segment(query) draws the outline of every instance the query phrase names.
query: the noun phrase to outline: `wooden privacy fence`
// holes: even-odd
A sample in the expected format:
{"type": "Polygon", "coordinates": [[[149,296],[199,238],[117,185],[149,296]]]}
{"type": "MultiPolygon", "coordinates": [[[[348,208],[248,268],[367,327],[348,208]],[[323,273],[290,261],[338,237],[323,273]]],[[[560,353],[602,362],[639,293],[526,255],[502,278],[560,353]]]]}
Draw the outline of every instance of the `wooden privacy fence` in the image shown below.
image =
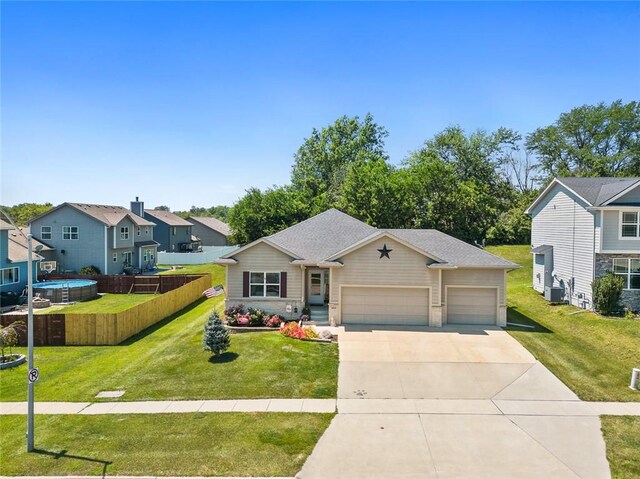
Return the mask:
{"type": "MultiPolygon", "coordinates": [[[[118,313],[86,313],[50,314],[34,315],[34,341],[36,345],[116,345],[163,319],[179,311],[200,298],[203,291],[211,287],[211,278],[209,274],[202,276],[191,276],[190,281],[179,287],[145,302],[118,313]]],[[[18,319],[27,322],[27,315],[5,315],[1,318],[3,326],[18,319]]],[[[23,339],[26,345],[26,335],[23,339]]]]}
{"type": "MultiPolygon", "coordinates": [[[[46,276],[46,280],[83,279],[96,280],[99,293],[129,293],[134,285],[134,292],[155,292],[157,286],[157,292],[161,293],[165,293],[180,287],[202,276],[200,275],[137,275],[133,276],[121,275],[92,275],[70,274],[54,274],[46,276]]],[[[40,277],[39,280],[44,280],[44,277],[40,277]]]]}

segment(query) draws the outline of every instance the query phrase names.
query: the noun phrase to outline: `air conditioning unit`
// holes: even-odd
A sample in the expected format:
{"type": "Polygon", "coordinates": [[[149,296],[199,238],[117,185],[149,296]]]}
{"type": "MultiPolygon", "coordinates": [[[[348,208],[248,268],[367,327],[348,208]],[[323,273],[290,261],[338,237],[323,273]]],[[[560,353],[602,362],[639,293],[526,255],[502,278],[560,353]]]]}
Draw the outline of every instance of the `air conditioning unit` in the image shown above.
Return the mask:
{"type": "Polygon", "coordinates": [[[550,302],[559,303],[564,301],[564,289],[560,287],[551,287],[547,286],[545,289],[545,299],[550,302]]]}

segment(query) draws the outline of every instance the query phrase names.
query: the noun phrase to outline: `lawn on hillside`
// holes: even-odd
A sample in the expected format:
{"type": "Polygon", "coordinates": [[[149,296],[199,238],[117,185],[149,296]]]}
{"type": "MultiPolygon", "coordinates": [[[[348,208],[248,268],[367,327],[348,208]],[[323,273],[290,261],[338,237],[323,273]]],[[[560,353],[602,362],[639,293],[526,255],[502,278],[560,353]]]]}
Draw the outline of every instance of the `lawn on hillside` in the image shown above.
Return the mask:
{"type": "Polygon", "coordinates": [[[532,260],[529,246],[488,247],[487,251],[519,264],[523,268],[508,273],[507,299],[508,305],[508,322],[535,326],[535,330],[508,326],[507,330],[582,399],[590,401],[640,401],[640,393],[631,391],[628,387],[632,368],[640,366],[640,320],[628,320],[617,318],[608,318],[568,305],[551,305],[532,288],[532,260]]]}
{"type": "Polygon", "coordinates": [[[159,270],[158,274],[161,275],[192,274],[203,274],[207,273],[212,275],[212,284],[215,285],[221,284],[225,285],[225,278],[226,270],[224,266],[207,263],[206,264],[184,265],[178,269],[171,269],[172,265],[156,265],[159,270]]]}
{"type": "MultiPolygon", "coordinates": [[[[65,346],[35,347],[35,364],[40,370],[40,379],[35,387],[36,401],[98,401],[94,397],[99,391],[123,389],[127,392],[120,400],[176,400],[199,399],[273,398],[333,398],[337,393],[338,350],[335,344],[307,342],[284,337],[277,331],[238,334],[232,335],[230,349],[218,360],[211,360],[211,354],[202,350],[201,341],[204,323],[214,308],[222,309],[223,297],[207,300],[202,299],[117,346],[65,346]]],[[[0,401],[26,401],[26,364],[16,368],[0,371],[0,401]]],[[[13,348],[18,352],[25,353],[25,348],[13,348]]]]}
{"type": "Polygon", "coordinates": [[[80,302],[77,302],[67,306],[61,305],[55,305],[49,308],[36,311],[36,314],[65,313],[115,313],[123,311],[157,297],[157,294],[115,294],[107,293],[101,295],[97,298],[80,302]]]}
{"type": "Polygon", "coordinates": [[[195,413],[191,414],[129,415],[103,415],[89,416],[73,415],[37,416],[35,420],[35,452],[26,453],[24,434],[25,416],[0,416],[2,475],[39,476],[53,475],[138,476],[292,476],[297,473],[331,420],[333,414],[247,413],[195,413]]]}

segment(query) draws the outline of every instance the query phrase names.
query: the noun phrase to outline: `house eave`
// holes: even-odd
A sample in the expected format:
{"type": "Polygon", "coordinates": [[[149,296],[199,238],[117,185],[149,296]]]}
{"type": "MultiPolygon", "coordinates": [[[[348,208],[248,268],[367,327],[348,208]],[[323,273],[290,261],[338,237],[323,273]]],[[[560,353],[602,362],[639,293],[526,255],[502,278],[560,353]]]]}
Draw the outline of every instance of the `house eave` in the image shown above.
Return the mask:
{"type": "Polygon", "coordinates": [[[232,258],[219,258],[211,262],[214,264],[223,265],[233,265],[238,264],[238,261],[232,258]]]}

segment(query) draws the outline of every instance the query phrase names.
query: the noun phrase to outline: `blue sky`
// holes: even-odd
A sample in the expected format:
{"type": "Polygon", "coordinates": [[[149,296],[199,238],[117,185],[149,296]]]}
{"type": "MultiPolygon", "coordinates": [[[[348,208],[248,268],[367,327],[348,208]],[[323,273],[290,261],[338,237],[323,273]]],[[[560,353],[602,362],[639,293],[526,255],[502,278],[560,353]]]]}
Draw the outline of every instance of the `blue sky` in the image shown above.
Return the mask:
{"type": "Polygon", "coordinates": [[[234,203],[248,187],[288,183],[294,153],[313,129],[328,125],[341,115],[372,115],[388,130],[387,149],[393,163],[400,163],[409,153],[447,125],[458,124],[468,130],[510,127],[524,134],[555,121],[559,114],[579,105],[640,98],[640,2],[498,3],[377,3],[59,2],[1,2],[1,118],[2,122],[1,203],[9,205],[25,202],[85,202],[126,205],[137,195],[150,207],[165,203],[173,209],[234,203]]]}

